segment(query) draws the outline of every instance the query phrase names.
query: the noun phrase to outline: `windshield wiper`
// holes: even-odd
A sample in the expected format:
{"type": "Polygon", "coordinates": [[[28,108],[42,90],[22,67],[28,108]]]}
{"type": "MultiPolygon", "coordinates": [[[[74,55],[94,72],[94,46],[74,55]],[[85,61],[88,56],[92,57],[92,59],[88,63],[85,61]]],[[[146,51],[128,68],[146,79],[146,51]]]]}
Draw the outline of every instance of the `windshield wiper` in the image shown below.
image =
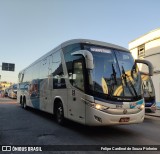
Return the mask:
{"type": "Polygon", "coordinates": [[[117,85],[116,73],[113,63],[112,64],[112,68],[113,74],[111,75],[114,79],[114,84],[117,85]]]}
{"type": "Polygon", "coordinates": [[[122,67],[122,78],[123,78],[125,83],[129,90],[129,91],[132,95],[133,97],[134,95],[135,94],[136,97],[138,97],[137,93],[133,84],[129,77],[125,72],[123,65],[122,67]],[[131,86],[134,92],[135,93],[133,94],[132,90],[130,88],[131,86]],[[128,79],[129,82],[128,82],[127,81],[127,77],[128,79]],[[128,83],[131,85],[129,87],[128,83]]]}
{"type": "Polygon", "coordinates": [[[109,96],[113,95],[114,90],[114,86],[117,85],[116,73],[113,63],[112,66],[112,73],[110,79],[110,83],[109,96]]]}

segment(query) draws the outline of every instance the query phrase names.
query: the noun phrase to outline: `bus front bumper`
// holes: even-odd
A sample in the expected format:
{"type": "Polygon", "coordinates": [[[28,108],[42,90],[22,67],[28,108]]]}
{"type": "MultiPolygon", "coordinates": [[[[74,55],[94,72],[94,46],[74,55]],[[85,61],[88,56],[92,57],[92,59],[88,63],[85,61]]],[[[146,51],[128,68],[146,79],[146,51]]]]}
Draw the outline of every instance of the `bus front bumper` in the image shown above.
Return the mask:
{"type": "Polygon", "coordinates": [[[145,107],[145,112],[148,113],[155,113],[157,109],[156,105],[152,105],[151,107],[145,107]]]}
{"type": "Polygon", "coordinates": [[[94,126],[98,126],[113,125],[122,125],[138,123],[142,123],[144,119],[145,113],[145,109],[144,109],[139,112],[135,114],[120,114],[122,115],[111,114],[98,110],[95,109],[88,106],[86,106],[86,125],[94,126]]]}

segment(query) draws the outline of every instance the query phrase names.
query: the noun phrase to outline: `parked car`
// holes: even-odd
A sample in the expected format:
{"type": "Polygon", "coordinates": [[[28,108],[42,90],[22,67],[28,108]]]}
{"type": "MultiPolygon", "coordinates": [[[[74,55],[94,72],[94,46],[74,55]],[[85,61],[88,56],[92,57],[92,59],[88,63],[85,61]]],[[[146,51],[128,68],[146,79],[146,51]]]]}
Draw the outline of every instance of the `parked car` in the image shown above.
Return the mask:
{"type": "Polygon", "coordinates": [[[4,97],[8,97],[9,88],[6,88],[4,91],[4,97]]]}
{"type": "Polygon", "coordinates": [[[9,87],[8,93],[8,97],[13,98],[17,98],[17,84],[13,84],[13,85],[9,87]]]}

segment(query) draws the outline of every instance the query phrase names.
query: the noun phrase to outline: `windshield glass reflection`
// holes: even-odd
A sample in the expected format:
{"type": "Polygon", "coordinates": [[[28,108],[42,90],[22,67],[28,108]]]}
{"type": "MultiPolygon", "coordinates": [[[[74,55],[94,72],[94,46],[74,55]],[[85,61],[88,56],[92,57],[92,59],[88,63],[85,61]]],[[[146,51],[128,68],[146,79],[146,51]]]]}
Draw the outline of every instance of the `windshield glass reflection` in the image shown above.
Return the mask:
{"type": "Polygon", "coordinates": [[[110,49],[107,49],[99,47],[95,47],[85,46],[85,49],[89,50],[93,55],[94,63],[94,69],[89,72],[89,85],[90,89],[93,93],[94,96],[94,94],[99,97],[108,97],[108,99],[113,99],[117,98],[117,100],[120,100],[125,97],[128,98],[137,99],[142,93],[141,86],[140,74],[139,74],[137,66],[134,65],[134,61],[130,53],[128,52],[119,51],[110,49]]]}

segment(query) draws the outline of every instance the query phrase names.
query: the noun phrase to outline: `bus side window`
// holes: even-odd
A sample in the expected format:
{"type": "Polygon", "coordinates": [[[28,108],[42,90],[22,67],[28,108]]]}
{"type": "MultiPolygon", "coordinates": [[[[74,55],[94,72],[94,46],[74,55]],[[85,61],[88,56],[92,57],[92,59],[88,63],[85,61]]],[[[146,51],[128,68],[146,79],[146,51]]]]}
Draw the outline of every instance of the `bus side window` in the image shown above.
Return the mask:
{"type": "Polygon", "coordinates": [[[73,64],[73,72],[72,79],[73,81],[72,82],[74,87],[75,87],[83,91],[84,91],[84,78],[83,67],[83,63],[80,61],[75,61],[73,64]]]}

